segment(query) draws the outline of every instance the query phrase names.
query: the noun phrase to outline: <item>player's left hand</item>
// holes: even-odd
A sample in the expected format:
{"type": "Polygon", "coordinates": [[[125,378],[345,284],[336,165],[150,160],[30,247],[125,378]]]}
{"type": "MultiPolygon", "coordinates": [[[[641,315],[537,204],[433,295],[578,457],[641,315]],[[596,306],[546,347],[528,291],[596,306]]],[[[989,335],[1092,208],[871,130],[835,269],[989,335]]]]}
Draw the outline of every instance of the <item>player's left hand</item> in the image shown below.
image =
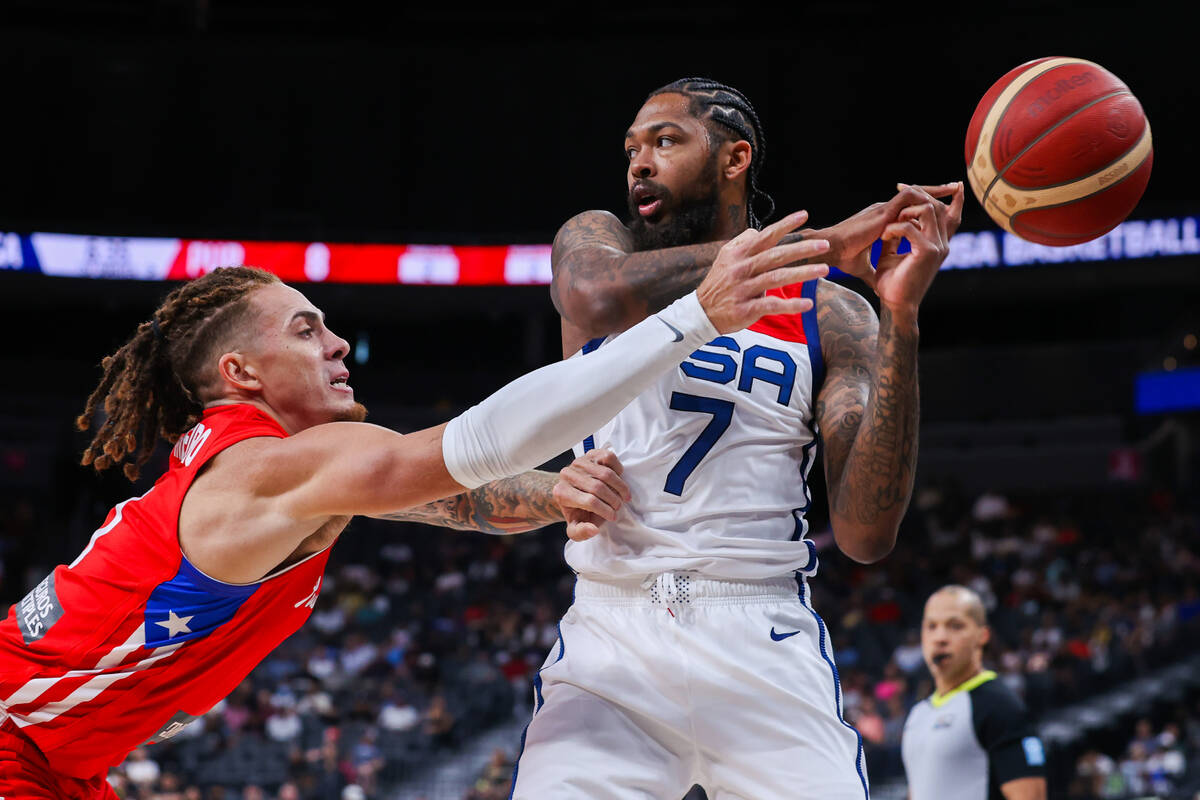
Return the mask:
{"type": "Polygon", "coordinates": [[[939,197],[947,196],[953,192],[955,184],[946,184],[938,186],[911,186],[900,184],[896,194],[885,202],[876,202],[848,218],[828,228],[804,232],[807,238],[817,237],[827,239],[830,243],[830,250],[824,260],[838,267],[841,271],[858,278],[874,288],[875,271],[870,259],[871,250],[888,225],[897,221],[901,212],[907,207],[924,202],[928,196],[939,197]]]}
{"type": "Polygon", "coordinates": [[[964,200],[964,183],[959,182],[940,187],[898,186],[902,191],[917,190],[921,199],[901,210],[896,221],[884,227],[880,258],[868,281],[872,285],[882,304],[895,313],[915,314],[938,270],[949,253],[949,241],[960,225],[964,200]],[[911,252],[901,254],[896,251],[902,238],[911,244],[911,252]],[[937,198],[951,196],[949,205],[937,198]]]}
{"type": "Polygon", "coordinates": [[[567,536],[574,541],[584,541],[598,534],[603,522],[614,520],[621,505],[630,499],[630,490],[621,477],[623,467],[613,451],[606,448],[590,451],[577,458],[559,473],[559,480],[553,490],[553,497],[563,511],[567,524],[567,536]]]}

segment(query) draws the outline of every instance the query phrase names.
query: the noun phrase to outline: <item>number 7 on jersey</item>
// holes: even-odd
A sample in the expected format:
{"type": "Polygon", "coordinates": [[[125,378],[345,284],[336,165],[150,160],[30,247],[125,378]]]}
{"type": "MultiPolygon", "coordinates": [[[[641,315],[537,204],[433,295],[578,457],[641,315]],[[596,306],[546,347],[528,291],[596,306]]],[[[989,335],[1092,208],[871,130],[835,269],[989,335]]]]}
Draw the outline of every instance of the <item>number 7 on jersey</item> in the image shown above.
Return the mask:
{"type": "Polygon", "coordinates": [[[686,480],[731,424],[735,403],[729,401],[677,392],[671,394],[670,408],[676,410],[709,414],[713,417],[669,472],[664,487],[664,491],[677,496],[681,496],[686,480]]]}

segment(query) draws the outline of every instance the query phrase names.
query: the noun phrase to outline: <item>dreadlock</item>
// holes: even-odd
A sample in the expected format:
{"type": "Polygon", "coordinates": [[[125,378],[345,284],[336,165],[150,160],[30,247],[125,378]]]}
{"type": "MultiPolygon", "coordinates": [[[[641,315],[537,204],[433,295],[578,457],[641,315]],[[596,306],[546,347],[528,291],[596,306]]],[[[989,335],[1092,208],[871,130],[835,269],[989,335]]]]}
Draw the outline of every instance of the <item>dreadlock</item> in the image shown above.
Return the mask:
{"type": "Polygon", "coordinates": [[[775,205],[773,198],[758,187],[758,175],[766,155],[765,134],[757,113],[747,98],[735,88],[706,78],[691,77],[677,80],[650,93],[649,97],[667,93],[684,94],[689,100],[691,114],[705,123],[706,130],[721,141],[734,141],[742,138],[750,143],[752,152],[749,174],[747,211],[750,227],[759,228],[774,213],[775,205]],[[761,200],[765,207],[760,217],[756,212],[755,206],[761,200]]]}
{"type": "Polygon", "coordinates": [[[124,474],[133,482],[152,453],[160,436],[172,444],[196,423],[203,408],[197,392],[212,361],[213,349],[222,345],[249,308],[248,295],[255,289],[280,281],[271,273],[251,267],[221,268],[171,291],[149,321],[140,324],[132,338],[113,354],[102,360],[103,376],[75,422],[79,430],[89,430],[102,400],[106,418],[82,456],[81,464],[93,466],[98,473],[124,461],[124,474]]]}

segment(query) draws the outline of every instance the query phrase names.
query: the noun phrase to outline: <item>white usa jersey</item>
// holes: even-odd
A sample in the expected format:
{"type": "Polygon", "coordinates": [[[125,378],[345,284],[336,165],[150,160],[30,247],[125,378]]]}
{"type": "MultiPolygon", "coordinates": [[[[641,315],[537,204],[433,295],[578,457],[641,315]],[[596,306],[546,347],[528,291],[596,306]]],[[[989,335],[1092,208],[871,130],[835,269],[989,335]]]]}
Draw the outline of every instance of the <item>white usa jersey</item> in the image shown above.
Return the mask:
{"type": "MultiPolygon", "coordinates": [[[[575,448],[576,456],[595,447],[611,447],[621,461],[632,498],[590,541],[566,543],[566,560],[575,572],[593,579],[617,579],[688,570],[719,578],[756,579],[815,572],[817,561],[804,516],[813,500],[807,477],[817,455],[817,428],[813,408],[824,370],[815,307],[804,314],[767,316],[747,329],[718,337],[699,349],[623,409],[615,418],[575,448]]],[[[816,300],[816,280],[771,292],[816,300]]],[[[582,353],[604,345],[611,337],[588,342],[582,353]]]]}

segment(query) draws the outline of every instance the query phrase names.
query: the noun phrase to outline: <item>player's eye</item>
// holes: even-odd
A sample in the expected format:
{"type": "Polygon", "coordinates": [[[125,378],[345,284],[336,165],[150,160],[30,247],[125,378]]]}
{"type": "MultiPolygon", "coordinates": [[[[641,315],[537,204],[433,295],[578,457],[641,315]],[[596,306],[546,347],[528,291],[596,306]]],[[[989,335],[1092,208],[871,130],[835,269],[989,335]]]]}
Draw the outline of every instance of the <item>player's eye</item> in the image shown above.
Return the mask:
{"type": "Polygon", "coordinates": [[[631,160],[635,157],[637,153],[637,149],[632,147],[627,147],[625,151],[628,159],[631,160]]]}
{"type": "Polygon", "coordinates": [[[662,147],[668,147],[674,144],[674,140],[667,136],[659,136],[656,141],[657,146],[662,147]]]}

